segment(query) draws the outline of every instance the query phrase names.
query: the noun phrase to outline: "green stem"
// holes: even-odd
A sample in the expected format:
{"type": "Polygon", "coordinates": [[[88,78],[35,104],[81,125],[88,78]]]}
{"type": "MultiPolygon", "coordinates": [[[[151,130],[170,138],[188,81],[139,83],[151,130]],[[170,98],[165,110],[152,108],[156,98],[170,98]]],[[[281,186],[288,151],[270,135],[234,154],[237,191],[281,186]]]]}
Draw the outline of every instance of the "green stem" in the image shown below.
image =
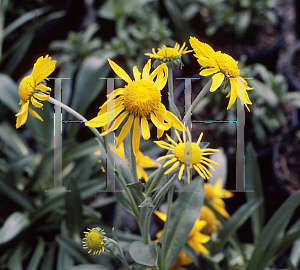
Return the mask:
{"type": "Polygon", "coordinates": [[[4,27],[5,15],[6,9],[8,2],[7,0],[0,0],[0,63],[2,60],[2,51],[3,47],[4,33],[4,27]]]}
{"type": "MultiPolygon", "coordinates": [[[[131,193],[127,187],[127,186],[126,182],[121,173],[118,173],[119,179],[124,190],[130,202],[130,204],[135,215],[138,220],[139,214],[139,210],[137,206],[131,193]]],[[[55,105],[59,106],[74,116],[78,119],[84,122],[85,122],[89,121],[86,119],[80,114],[68,106],[57,100],[51,97],[49,97],[47,101],[55,105]]],[[[99,132],[98,131],[95,127],[88,127],[94,134],[103,146],[105,149],[105,145],[103,137],[101,137],[99,132]]],[[[114,160],[113,155],[109,147],[107,147],[107,154],[111,162],[114,163],[114,160]]],[[[115,165],[116,169],[118,172],[120,171],[116,163],[115,165]]]]}
{"type": "Polygon", "coordinates": [[[135,182],[139,182],[138,176],[137,174],[137,170],[136,157],[133,151],[133,140],[132,142],[133,134],[134,124],[133,124],[130,131],[131,139],[131,149],[130,147],[131,151],[130,150],[131,154],[131,167],[134,179],[135,182]]]}
{"type": "Polygon", "coordinates": [[[126,269],[130,270],[130,267],[127,262],[124,256],[122,249],[118,243],[112,239],[110,238],[106,238],[110,241],[108,242],[112,244],[118,249],[120,256],[120,258],[124,265],[126,269]]]}
{"type": "MultiPolygon", "coordinates": [[[[174,101],[173,86],[173,71],[172,67],[168,67],[168,91],[170,95],[170,99],[173,101],[174,101]]],[[[171,127],[171,138],[174,138],[175,134],[175,128],[173,127],[171,127]]],[[[169,104],[169,108],[170,112],[174,114],[175,116],[175,112],[172,109],[171,104],[169,104]]]]}
{"type": "Polygon", "coordinates": [[[212,79],[210,79],[210,80],[204,87],[198,95],[190,107],[188,108],[187,113],[184,118],[183,121],[185,123],[190,119],[191,115],[189,112],[193,111],[193,110],[205,96],[209,91],[212,81],[212,79]]]}
{"type": "Polygon", "coordinates": [[[154,206],[156,206],[161,198],[165,193],[174,183],[177,179],[177,174],[174,174],[172,178],[168,181],[164,187],[162,187],[162,189],[158,192],[153,201],[154,206]]]}
{"type": "Polygon", "coordinates": [[[149,209],[146,216],[145,221],[145,225],[143,229],[143,234],[144,242],[146,245],[150,244],[150,237],[149,233],[150,225],[150,219],[153,212],[152,209],[149,209]]]}

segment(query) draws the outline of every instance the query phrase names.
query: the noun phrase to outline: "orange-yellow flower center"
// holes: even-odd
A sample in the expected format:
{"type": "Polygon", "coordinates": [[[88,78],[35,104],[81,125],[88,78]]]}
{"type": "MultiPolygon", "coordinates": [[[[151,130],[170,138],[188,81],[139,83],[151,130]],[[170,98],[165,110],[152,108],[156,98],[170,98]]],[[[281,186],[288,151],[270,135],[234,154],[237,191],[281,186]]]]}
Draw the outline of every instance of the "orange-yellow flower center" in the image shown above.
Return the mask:
{"type": "Polygon", "coordinates": [[[150,114],[154,110],[158,108],[161,101],[161,94],[157,87],[155,86],[154,82],[146,80],[140,80],[138,81],[134,81],[125,86],[124,98],[124,105],[127,111],[132,114],[136,116],[146,116],[150,114]]]}
{"type": "Polygon", "coordinates": [[[196,164],[200,162],[202,157],[200,148],[197,144],[188,142],[187,143],[183,143],[176,146],[175,151],[175,155],[178,160],[182,163],[184,163],[187,165],[191,165],[196,164]]]}
{"type": "Polygon", "coordinates": [[[34,92],[35,83],[34,78],[30,75],[25,77],[24,77],[21,82],[18,89],[18,93],[21,100],[21,101],[25,102],[28,101],[31,96],[34,92]]]}
{"type": "Polygon", "coordinates": [[[218,66],[220,69],[222,73],[231,78],[237,78],[240,74],[240,72],[238,68],[238,62],[233,59],[232,57],[219,51],[214,53],[214,57],[216,61],[218,66]]]}
{"type": "Polygon", "coordinates": [[[168,47],[164,47],[166,48],[159,49],[157,53],[157,55],[161,57],[162,58],[173,58],[177,57],[181,55],[182,54],[178,52],[178,51],[173,48],[168,47]]]}
{"type": "Polygon", "coordinates": [[[102,249],[104,243],[103,242],[102,236],[98,233],[94,231],[91,231],[87,236],[87,244],[90,249],[94,250],[98,250],[102,249]]]}

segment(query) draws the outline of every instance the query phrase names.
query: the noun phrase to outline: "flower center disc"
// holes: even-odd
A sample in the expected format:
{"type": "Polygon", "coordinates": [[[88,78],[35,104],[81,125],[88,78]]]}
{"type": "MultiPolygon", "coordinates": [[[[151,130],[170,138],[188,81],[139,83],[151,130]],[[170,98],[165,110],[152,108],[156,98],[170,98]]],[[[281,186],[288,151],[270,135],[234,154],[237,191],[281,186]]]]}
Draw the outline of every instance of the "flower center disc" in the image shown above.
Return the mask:
{"type": "Polygon", "coordinates": [[[103,244],[102,238],[100,234],[96,232],[93,231],[89,233],[87,237],[87,243],[89,248],[93,250],[97,250],[102,248],[103,244]]]}
{"type": "Polygon", "coordinates": [[[146,116],[150,114],[153,110],[157,109],[161,101],[161,94],[160,92],[152,81],[140,80],[138,81],[134,81],[125,86],[124,98],[124,104],[128,112],[137,116],[146,116]]]}
{"type": "Polygon", "coordinates": [[[26,102],[34,92],[35,83],[33,78],[30,74],[29,76],[24,77],[21,82],[18,89],[18,93],[20,98],[23,102],[26,102]]]}
{"type": "Polygon", "coordinates": [[[236,61],[230,56],[226,54],[222,53],[218,51],[219,52],[215,52],[214,57],[222,73],[230,77],[231,78],[237,78],[240,74],[240,72],[237,65],[238,62],[236,61]]]}
{"type": "Polygon", "coordinates": [[[178,145],[175,149],[175,155],[180,162],[189,165],[196,164],[200,162],[202,157],[200,148],[197,144],[186,142],[188,143],[183,143],[178,145]]]}

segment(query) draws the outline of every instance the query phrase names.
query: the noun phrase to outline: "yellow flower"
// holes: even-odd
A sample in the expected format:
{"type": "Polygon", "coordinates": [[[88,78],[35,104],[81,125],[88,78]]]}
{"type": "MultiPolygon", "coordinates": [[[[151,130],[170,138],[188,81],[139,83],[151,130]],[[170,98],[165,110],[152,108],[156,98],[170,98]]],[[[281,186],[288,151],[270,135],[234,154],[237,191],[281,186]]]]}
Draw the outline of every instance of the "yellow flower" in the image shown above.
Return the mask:
{"type": "MultiPolygon", "coordinates": [[[[136,157],[136,161],[138,178],[139,180],[143,178],[146,182],[148,180],[148,176],[144,169],[145,168],[157,167],[157,165],[151,160],[149,156],[144,156],[142,152],[140,151],[138,151],[138,155],[136,157]]],[[[118,148],[114,148],[114,151],[119,155],[127,162],[124,153],[124,146],[122,142],[118,148]]]]}
{"type": "Polygon", "coordinates": [[[151,58],[155,58],[158,64],[165,63],[170,64],[171,68],[174,64],[181,68],[183,64],[182,65],[181,57],[182,55],[193,51],[191,50],[187,50],[187,47],[185,47],[185,42],[180,49],[180,46],[177,42],[174,47],[175,48],[170,47],[166,47],[164,44],[162,48],[158,48],[157,53],[153,47],[152,52],[153,53],[144,53],[151,58]]]}
{"type": "Polygon", "coordinates": [[[213,92],[219,88],[223,81],[230,82],[231,89],[226,97],[230,97],[229,103],[227,109],[230,109],[236,100],[237,96],[239,96],[242,106],[244,103],[249,111],[248,104],[252,104],[248,96],[247,90],[252,90],[253,88],[248,87],[247,83],[244,78],[240,77],[240,71],[238,68],[238,62],[236,61],[230,56],[219,51],[215,52],[208,44],[200,42],[197,38],[191,37],[190,39],[190,43],[195,53],[195,57],[198,57],[198,62],[201,66],[206,68],[201,71],[200,75],[204,76],[208,76],[213,74],[212,79],[212,83],[210,91],[213,92]]]}
{"type": "Polygon", "coordinates": [[[233,196],[233,193],[230,192],[224,189],[222,189],[222,179],[220,178],[219,177],[214,185],[207,183],[204,184],[205,192],[205,197],[216,210],[222,215],[226,218],[228,219],[230,216],[226,210],[225,208],[225,204],[222,198],[229,198],[233,196]]]}
{"type": "Polygon", "coordinates": [[[150,139],[150,133],[148,123],[149,119],[157,128],[157,137],[159,138],[163,135],[164,131],[170,129],[172,125],[179,130],[183,130],[183,124],[171,112],[167,111],[165,107],[161,102],[161,91],[167,83],[167,67],[164,63],[158,67],[150,74],[151,61],[149,60],[143,70],[142,77],[136,66],[133,68],[134,80],[133,82],[125,71],[114,62],[108,59],[110,65],[116,74],[128,83],[125,87],[116,89],[113,93],[108,96],[108,100],[101,106],[97,116],[84,124],[93,127],[108,127],[108,129],[100,135],[103,136],[112,131],[117,129],[128,115],[128,118],[122,128],[116,143],[116,148],[120,146],[133,124],[133,132],[132,141],[134,155],[138,154],[140,139],[140,124],[142,131],[142,135],[145,140],[150,139]],[[114,109],[107,112],[107,107],[114,109]],[[154,81],[155,76],[156,80],[154,81]]]}
{"type": "Polygon", "coordinates": [[[207,223],[201,232],[205,234],[212,234],[212,233],[217,231],[217,225],[219,225],[222,223],[218,220],[217,220],[215,215],[213,211],[208,207],[204,205],[203,205],[199,216],[199,220],[205,220],[207,223]]]}
{"type": "Polygon", "coordinates": [[[85,239],[84,237],[82,241],[84,250],[85,249],[90,249],[88,253],[94,251],[93,255],[98,254],[99,256],[101,252],[105,250],[104,249],[105,245],[107,245],[107,242],[105,238],[105,234],[104,230],[98,227],[96,228],[88,229],[87,228],[88,232],[84,232],[85,234],[85,239]]]}
{"type": "MultiPolygon", "coordinates": [[[[206,223],[206,221],[197,219],[191,231],[188,236],[187,241],[186,241],[189,246],[199,253],[203,253],[207,254],[209,253],[207,249],[202,245],[210,240],[210,236],[200,233],[201,230],[205,227],[206,223]]],[[[167,215],[156,210],[154,212],[161,220],[165,222],[167,217],[165,216],[167,215]]],[[[161,231],[156,234],[157,239],[161,236],[162,232],[163,231],[161,231]]]]}
{"type": "Polygon", "coordinates": [[[26,123],[28,115],[28,111],[33,116],[43,121],[43,120],[30,106],[31,104],[39,109],[44,105],[37,100],[47,100],[51,95],[43,95],[38,92],[45,91],[51,91],[51,89],[43,84],[41,82],[53,72],[55,68],[56,61],[51,61],[51,56],[50,58],[47,54],[44,58],[40,56],[34,65],[31,75],[24,77],[21,82],[18,89],[18,93],[20,98],[20,103],[21,107],[20,112],[16,114],[17,118],[16,123],[16,128],[18,128],[26,123]]]}
{"type": "Polygon", "coordinates": [[[210,155],[219,150],[209,148],[205,149],[201,149],[199,145],[202,139],[203,133],[201,133],[198,139],[197,143],[191,142],[191,137],[187,128],[186,130],[190,139],[187,143],[186,139],[185,132],[183,132],[183,142],[181,139],[177,131],[175,130],[176,135],[180,143],[177,143],[173,140],[166,134],[168,139],[172,144],[169,144],[163,141],[155,141],[156,144],[162,148],[169,150],[174,153],[158,158],[157,161],[159,161],[168,158],[172,158],[162,166],[165,167],[172,163],[174,163],[164,174],[168,174],[180,165],[178,179],[181,180],[185,168],[187,171],[188,184],[190,181],[190,169],[194,168],[203,179],[209,179],[209,175],[212,176],[208,169],[204,165],[209,167],[215,171],[213,167],[209,163],[219,166],[220,165],[204,156],[206,155],[210,155]]]}
{"type": "Polygon", "coordinates": [[[176,260],[170,268],[169,270],[185,270],[187,269],[181,266],[183,266],[191,264],[193,262],[191,258],[187,256],[186,252],[183,250],[181,250],[179,254],[177,259],[176,260]]]}

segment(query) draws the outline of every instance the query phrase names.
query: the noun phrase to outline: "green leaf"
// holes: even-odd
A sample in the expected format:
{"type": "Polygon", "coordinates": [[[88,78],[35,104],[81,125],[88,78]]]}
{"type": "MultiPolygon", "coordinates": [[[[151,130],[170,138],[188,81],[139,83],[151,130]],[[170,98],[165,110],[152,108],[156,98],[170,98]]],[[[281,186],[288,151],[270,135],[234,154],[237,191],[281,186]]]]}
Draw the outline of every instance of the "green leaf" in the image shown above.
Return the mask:
{"type": "Polygon", "coordinates": [[[66,218],[66,223],[69,230],[72,236],[78,234],[81,228],[83,221],[82,209],[82,205],[79,191],[76,184],[72,179],[67,189],[72,191],[70,192],[66,192],[65,196],[66,218]]]}
{"type": "MultiPolygon", "coordinates": [[[[264,198],[262,187],[262,182],[260,173],[260,169],[258,164],[255,151],[253,146],[251,142],[246,146],[245,167],[245,182],[246,190],[252,190],[255,192],[246,192],[247,200],[252,202],[263,200],[264,198]]],[[[262,203],[253,213],[251,217],[252,227],[252,231],[254,235],[254,242],[256,242],[263,227],[264,221],[264,206],[262,203]]]]}
{"type": "Polygon", "coordinates": [[[289,260],[293,266],[297,269],[299,268],[298,265],[299,267],[300,257],[300,239],[299,239],[295,241],[292,248],[289,258],[289,260]]]}
{"type": "Polygon", "coordinates": [[[53,259],[55,255],[55,250],[57,246],[58,245],[54,242],[52,243],[51,243],[50,247],[45,255],[43,259],[43,264],[42,262],[41,269],[39,270],[51,270],[53,269],[54,261],[53,259]]]}
{"type": "Polygon", "coordinates": [[[153,202],[151,198],[149,197],[147,197],[139,206],[139,207],[143,207],[154,208],[153,202]]]}
{"type": "Polygon", "coordinates": [[[161,243],[159,242],[153,242],[148,245],[147,245],[140,241],[135,241],[130,245],[129,252],[132,258],[138,263],[142,265],[151,266],[156,266],[158,253],[157,252],[157,246],[161,247],[161,243]]]}
{"type": "Polygon", "coordinates": [[[77,262],[85,264],[84,263],[96,264],[97,263],[96,258],[90,255],[87,251],[83,249],[82,245],[81,245],[74,241],[63,236],[57,236],[56,239],[57,242],[62,249],[74,258],[77,262]]]}
{"type": "Polygon", "coordinates": [[[40,236],[38,239],[38,243],[33,254],[27,267],[27,270],[34,270],[38,269],[39,264],[44,254],[45,243],[43,239],[40,236]]]}
{"type": "Polygon", "coordinates": [[[221,239],[220,240],[216,245],[214,249],[215,253],[216,253],[220,252],[225,244],[228,240],[236,231],[249,217],[261,204],[262,200],[258,201],[252,201],[248,202],[243,205],[232,215],[230,219],[225,222],[218,232],[218,239],[221,239]]]}
{"type": "Polygon", "coordinates": [[[145,199],[144,198],[143,190],[145,186],[142,182],[139,182],[141,181],[135,183],[129,184],[126,186],[128,187],[136,192],[136,195],[140,197],[141,200],[145,199]]]}
{"type": "Polygon", "coordinates": [[[15,212],[9,216],[5,221],[1,229],[0,230],[0,245],[5,243],[11,240],[17,236],[22,231],[30,225],[30,221],[27,216],[20,212],[15,212]]]}
{"type": "Polygon", "coordinates": [[[0,193],[1,193],[6,197],[10,198],[11,199],[18,204],[26,209],[26,210],[33,211],[35,207],[32,202],[30,198],[25,194],[17,189],[12,187],[5,182],[4,181],[3,179],[0,179],[0,193]]]}
{"type": "Polygon", "coordinates": [[[0,91],[0,101],[2,102],[16,114],[20,109],[20,105],[19,107],[18,102],[19,104],[18,88],[17,84],[7,75],[3,73],[0,73],[0,86],[1,84],[0,91]]]}
{"type": "Polygon", "coordinates": [[[168,93],[168,99],[171,113],[172,112],[181,122],[182,120],[182,118],[179,111],[177,106],[175,104],[173,100],[172,98],[171,100],[170,93],[168,93]]]}
{"type": "Polygon", "coordinates": [[[288,198],[284,203],[275,213],[264,228],[260,235],[251,258],[249,262],[248,269],[246,270],[255,270],[263,267],[267,265],[273,254],[269,253],[266,257],[266,250],[272,248],[276,252],[273,246],[278,247],[278,240],[279,242],[278,236],[282,238],[284,234],[284,230],[289,222],[291,217],[295,210],[300,204],[300,192],[298,192],[288,198]]]}
{"type": "MultiPolygon", "coordinates": [[[[161,256],[161,262],[164,266],[164,269],[169,269],[174,262],[177,258],[186,241],[189,234],[194,225],[194,224],[200,213],[204,198],[204,190],[203,181],[201,177],[196,177],[190,184],[186,186],[172,206],[171,211],[170,222],[167,231],[165,246],[162,247],[162,251],[164,255],[161,256]]],[[[165,234],[165,227],[163,232],[165,234]]]]}

